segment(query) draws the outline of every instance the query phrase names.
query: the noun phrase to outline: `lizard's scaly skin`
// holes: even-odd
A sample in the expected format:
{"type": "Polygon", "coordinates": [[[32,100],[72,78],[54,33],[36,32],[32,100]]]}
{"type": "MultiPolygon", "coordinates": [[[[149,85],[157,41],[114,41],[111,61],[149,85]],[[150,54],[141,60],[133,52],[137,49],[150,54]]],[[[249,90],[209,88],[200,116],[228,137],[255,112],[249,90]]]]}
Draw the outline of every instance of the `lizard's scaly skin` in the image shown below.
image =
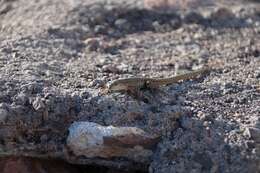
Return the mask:
{"type": "Polygon", "coordinates": [[[113,81],[112,82],[108,87],[108,89],[110,92],[115,91],[126,91],[130,89],[139,89],[145,86],[146,82],[147,82],[148,78],[142,78],[134,77],[132,78],[126,78],[120,79],[113,81]]]}
{"type": "Polygon", "coordinates": [[[112,82],[108,87],[108,89],[111,93],[113,91],[119,91],[136,90],[147,87],[148,88],[157,88],[161,86],[171,84],[176,83],[182,80],[184,80],[193,79],[206,72],[210,70],[208,69],[204,68],[199,70],[184,74],[168,78],[147,78],[137,77],[120,79],[113,81],[112,82]]]}
{"type": "Polygon", "coordinates": [[[153,88],[155,88],[165,85],[176,83],[182,80],[186,80],[193,79],[197,77],[202,74],[203,74],[209,70],[205,68],[202,69],[198,70],[189,73],[183,74],[176,76],[168,78],[161,78],[157,79],[155,78],[148,80],[147,86],[153,88]]]}

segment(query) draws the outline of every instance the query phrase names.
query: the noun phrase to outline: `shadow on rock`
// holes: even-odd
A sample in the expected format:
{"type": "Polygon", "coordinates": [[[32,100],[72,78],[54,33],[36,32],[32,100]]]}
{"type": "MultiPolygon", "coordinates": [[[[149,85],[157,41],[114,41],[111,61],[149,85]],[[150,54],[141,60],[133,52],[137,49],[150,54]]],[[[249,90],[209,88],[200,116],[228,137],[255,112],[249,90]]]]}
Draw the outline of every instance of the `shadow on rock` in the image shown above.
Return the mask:
{"type": "Polygon", "coordinates": [[[50,29],[48,32],[56,37],[86,39],[86,38],[100,35],[104,35],[117,38],[130,34],[147,31],[160,32],[168,32],[180,28],[182,24],[192,24],[194,23],[202,25],[206,27],[221,28],[241,28],[250,26],[245,19],[237,17],[232,13],[232,11],[225,8],[221,8],[211,13],[210,17],[204,17],[198,12],[192,11],[184,15],[175,13],[176,12],[166,13],[145,9],[131,8],[116,6],[110,6],[103,4],[93,4],[95,5],[81,6],[77,7],[68,14],[68,21],[64,25],[64,29],[50,29]]]}

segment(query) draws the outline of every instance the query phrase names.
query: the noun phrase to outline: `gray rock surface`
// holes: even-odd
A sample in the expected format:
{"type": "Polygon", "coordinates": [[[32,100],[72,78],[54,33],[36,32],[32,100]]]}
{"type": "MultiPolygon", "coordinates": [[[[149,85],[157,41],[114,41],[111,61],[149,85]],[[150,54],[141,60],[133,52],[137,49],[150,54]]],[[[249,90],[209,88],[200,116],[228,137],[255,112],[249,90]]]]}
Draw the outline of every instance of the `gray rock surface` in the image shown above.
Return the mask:
{"type": "Polygon", "coordinates": [[[141,1],[134,0],[128,1],[111,0],[106,2],[83,0],[2,0],[0,5],[0,155],[26,156],[65,159],[69,162],[81,165],[89,164],[116,168],[141,170],[155,173],[168,172],[260,172],[260,146],[258,142],[260,99],[259,91],[260,63],[260,28],[259,3],[244,0],[234,1],[217,0],[223,4],[207,8],[181,10],[164,13],[143,8],[141,1]],[[102,126],[131,127],[139,128],[148,133],[161,136],[159,143],[154,149],[149,165],[137,164],[133,161],[117,157],[111,159],[78,157],[67,149],[66,140],[68,136],[68,130],[72,123],[78,121],[94,122],[102,126]],[[212,66],[212,72],[203,78],[163,87],[156,91],[141,91],[148,99],[138,100],[125,93],[104,94],[104,85],[115,79],[135,76],[166,77],[200,68],[204,66],[212,66]]]}

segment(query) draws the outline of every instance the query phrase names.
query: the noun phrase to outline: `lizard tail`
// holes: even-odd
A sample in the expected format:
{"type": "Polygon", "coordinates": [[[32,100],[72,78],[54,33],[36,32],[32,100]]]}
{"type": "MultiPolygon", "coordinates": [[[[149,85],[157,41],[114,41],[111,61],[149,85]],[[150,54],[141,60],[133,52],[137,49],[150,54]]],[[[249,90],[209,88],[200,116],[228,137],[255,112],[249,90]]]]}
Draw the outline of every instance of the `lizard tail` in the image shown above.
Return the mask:
{"type": "Polygon", "coordinates": [[[192,72],[180,75],[168,78],[152,79],[154,80],[149,81],[149,84],[147,84],[151,87],[156,87],[164,85],[166,85],[179,82],[180,81],[182,81],[196,78],[201,75],[204,74],[206,74],[211,69],[207,68],[203,68],[192,72]]]}

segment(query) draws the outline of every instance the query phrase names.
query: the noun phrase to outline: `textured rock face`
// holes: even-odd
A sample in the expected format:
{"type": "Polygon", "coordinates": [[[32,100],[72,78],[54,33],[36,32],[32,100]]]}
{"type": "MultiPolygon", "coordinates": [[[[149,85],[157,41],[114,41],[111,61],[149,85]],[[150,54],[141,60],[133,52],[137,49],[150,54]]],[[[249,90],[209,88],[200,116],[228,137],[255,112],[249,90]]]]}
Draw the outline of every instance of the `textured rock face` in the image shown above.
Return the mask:
{"type": "MultiPolygon", "coordinates": [[[[137,164],[147,158],[139,151],[150,151],[150,147],[134,140],[143,141],[136,133],[132,132],[124,137],[106,136],[102,138],[103,145],[110,149],[109,152],[97,158],[78,157],[87,153],[84,146],[72,152],[67,152],[68,128],[76,121],[86,121],[118,127],[138,127],[151,134],[156,132],[162,135],[160,143],[154,150],[149,169],[150,173],[205,172],[260,172],[259,113],[260,42],[258,37],[260,30],[259,3],[250,5],[248,0],[228,0],[232,5],[225,5],[226,9],[221,7],[181,10],[171,13],[165,13],[144,9],[133,1],[143,2],[140,0],[109,0],[117,3],[96,3],[104,0],[0,0],[0,150],[0,157],[26,155],[31,157],[60,158],[79,165],[97,165],[113,168],[141,170],[148,172],[147,164],[137,164]],[[163,87],[156,91],[142,90],[147,99],[138,100],[125,93],[103,93],[103,86],[115,79],[137,76],[154,77],[168,77],[204,66],[212,66],[214,70],[204,78],[163,87]],[[134,157],[136,153],[140,154],[135,159],[138,163],[126,160],[134,157]]],[[[184,3],[189,1],[169,1],[168,2],[184,3]]],[[[103,153],[99,150],[91,155],[103,153]]],[[[26,165],[33,165],[30,160],[26,165]]]]}
{"type": "Polygon", "coordinates": [[[149,9],[164,10],[169,10],[184,9],[195,8],[206,5],[210,5],[214,2],[211,0],[144,0],[144,6],[149,9]]]}
{"type": "Polygon", "coordinates": [[[79,171],[71,166],[59,161],[51,161],[35,159],[22,157],[13,157],[11,158],[0,158],[0,167],[1,173],[55,173],[59,172],[66,173],[75,173],[79,172],[79,171]]]}
{"type": "Polygon", "coordinates": [[[69,135],[67,139],[67,144],[69,148],[73,151],[75,155],[79,156],[83,155],[89,158],[96,157],[106,158],[119,157],[125,157],[131,160],[138,162],[147,162],[153,153],[151,149],[158,141],[158,137],[150,135],[146,133],[142,130],[138,128],[134,127],[126,127],[102,126],[98,124],[90,122],[74,122],[69,129],[69,135]]]}

